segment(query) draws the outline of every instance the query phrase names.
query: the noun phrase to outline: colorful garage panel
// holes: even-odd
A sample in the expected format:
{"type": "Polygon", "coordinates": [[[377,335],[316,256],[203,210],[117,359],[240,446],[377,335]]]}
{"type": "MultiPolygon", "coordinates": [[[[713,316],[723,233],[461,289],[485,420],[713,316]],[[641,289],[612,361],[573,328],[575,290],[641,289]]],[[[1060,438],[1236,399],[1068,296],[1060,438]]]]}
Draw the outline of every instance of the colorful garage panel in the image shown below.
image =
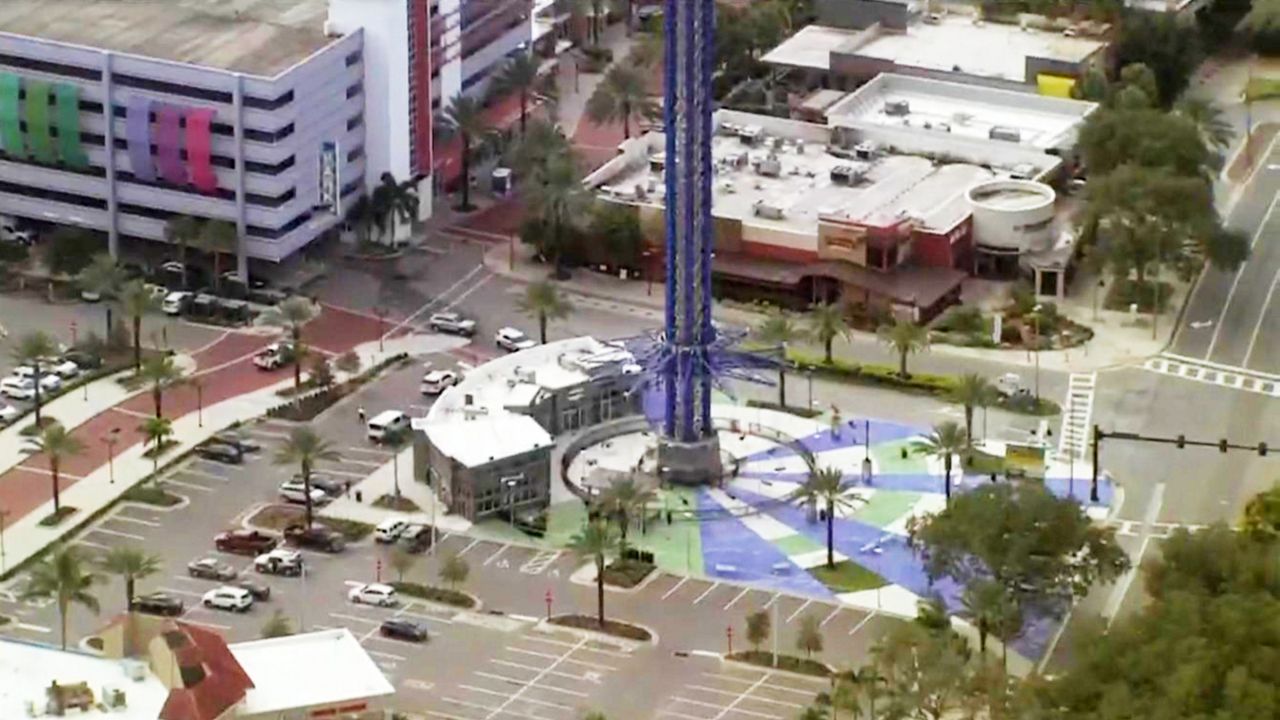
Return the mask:
{"type": "Polygon", "coordinates": [[[211,163],[211,126],[214,115],[213,109],[194,108],[188,110],[186,121],[186,144],[188,165],[191,171],[193,184],[202,193],[213,194],[217,189],[217,178],[211,163]]]}
{"type": "Polygon", "coordinates": [[[88,159],[81,142],[81,136],[79,106],[79,87],[64,83],[58,83],[53,87],[57,103],[57,111],[54,122],[58,133],[58,149],[63,161],[69,166],[82,169],[88,165],[88,159]]]}
{"type": "Polygon", "coordinates": [[[186,167],[181,157],[182,143],[181,121],[185,108],[161,103],[156,110],[157,124],[155,140],[157,148],[156,163],[162,177],[169,183],[185,185],[188,181],[186,167]]]}
{"type": "Polygon", "coordinates": [[[26,156],[26,149],[20,126],[20,80],[18,76],[0,72],[0,145],[7,154],[13,157],[22,158],[26,156]]]}
{"type": "Polygon", "coordinates": [[[50,130],[49,116],[50,106],[50,84],[42,81],[28,80],[25,85],[26,94],[25,105],[25,119],[27,127],[27,140],[33,156],[37,162],[51,164],[56,161],[50,130]]]}
{"type": "Polygon", "coordinates": [[[149,99],[137,96],[128,98],[127,107],[126,132],[131,171],[134,177],[145,182],[153,182],[155,178],[155,166],[151,152],[151,125],[150,116],[152,103],[149,99]]]}

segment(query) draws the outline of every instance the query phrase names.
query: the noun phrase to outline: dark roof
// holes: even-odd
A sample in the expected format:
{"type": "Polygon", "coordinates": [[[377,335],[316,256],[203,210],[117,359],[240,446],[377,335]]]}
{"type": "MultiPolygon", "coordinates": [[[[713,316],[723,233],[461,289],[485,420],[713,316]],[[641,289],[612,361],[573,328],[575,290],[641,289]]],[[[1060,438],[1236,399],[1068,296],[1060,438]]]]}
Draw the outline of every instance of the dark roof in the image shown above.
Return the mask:
{"type": "Polygon", "coordinates": [[[213,720],[244,698],[247,691],[255,685],[231,653],[224,639],[217,632],[175,620],[174,629],[165,634],[166,641],[176,657],[185,687],[173,687],[160,715],[160,720],[213,720]],[[177,634],[185,635],[185,642],[178,641],[177,634]]]}
{"type": "Polygon", "coordinates": [[[794,289],[805,277],[828,277],[891,300],[896,303],[926,308],[931,307],[962,284],[966,274],[953,268],[910,266],[902,266],[891,272],[881,272],[844,262],[824,261],[806,264],[776,261],[735,254],[718,253],[713,262],[714,271],[718,274],[794,289]]]}

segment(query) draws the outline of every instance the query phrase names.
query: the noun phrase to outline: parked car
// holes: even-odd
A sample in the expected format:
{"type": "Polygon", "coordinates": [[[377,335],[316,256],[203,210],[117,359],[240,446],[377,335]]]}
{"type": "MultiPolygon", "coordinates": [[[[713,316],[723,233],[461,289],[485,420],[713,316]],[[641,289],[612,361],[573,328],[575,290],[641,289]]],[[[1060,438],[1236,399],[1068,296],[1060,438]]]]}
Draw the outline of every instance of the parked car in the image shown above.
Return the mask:
{"type": "Polygon", "coordinates": [[[995,387],[1000,394],[1008,397],[1014,397],[1031,393],[1023,381],[1021,376],[1016,373],[1006,373],[997,378],[995,383],[995,387]]]}
{"type": "Polygon", "coordinates": [[[253,605],[254,599],[251,592],[243,588],[231,586],[223,586],[206,592],[202,597],[202,604],[207,608],[244,612],[248,611],[253,605]]]}
{"type": "Polygon", "coordinates": [[[407,431],[410,427],[410,419],[407,414],[394,410],[387,410],[370,419],[367,423],[367,435],[369,439],[378,442],[385,440],[390,435],[407,431]]]}
{"type": "Polygon", "coordinates": [[[187,566],[188,574],[195,578],[226,581],[236,578],[238,574],[234,568],[227,564],[220,562],[215,558],[209,557],[190,562],[187,566]]]}
{"type": "MultiPolygon", "coordinates": [[[[51,368],[47,366],[41,366],[40,371],[40,381],[41,393],[58,391],[63,385],[62,378],[51,368]]],[[[34,367],[24,365],[16,367],[11,374],[11,377],[32,380],[37,376],[34,367]]]]}
{"type": "Polygon", "coordinates": [[[528,337],[520,330],[510,327],[503,327],[496,332],[495,337],[495,341],[498,347],[509,352],[514,352],[531,348],[537,345],[536,341],[528,337]]]}
{"type": "Polygon", "coordinates": [[[425,395],[438,395],[448,388],[458,383],[461,378],[457,373],[449,370],[432,370],[424,375],[421,385],[421,392],[425,395]]]}
{"type": "MultiPolygon", "coordinates": [[[[337,480],[320,473],[313,473],[310,478],[310,483],[313,489],[319,489],[331,498],[336,498],[342,496],[346,492],[348,484],[346,482],[337,480]]],[[[303,483],[301,474],[294,474],[292,481],[299,484],[303,483]]]]}
{"type": "Polygon", "coordinates": [[[313,486],[308,493],[303,483],[291,481],[281,484],[278,491],[281,498],[288,502],[298,504],[305,504],[309,494],[312,505],[323,505],[328,503],[332,498],[322,490],[313,486]]]}
{"type": "Polygon", "coordinates": [[[295,550],[290,550],[282,548],[275,548],[269,552],[257,556],[254,561],[254,569],[259,573],[289,576],[296,576],[301,574],[303,567],[303,559],[301,553],[295,550]]]}
{"type": "Polygon", "coordinates": [[[246,454],[260,451],[262,446],[253,440],[235,431],[226,431],[215,434],[211,439],[212,441],[238,448],[241,452],[246,454]]]}
{"type": "Polygon", "coordinates": [[[166,594],[158,592],[134,597],[129,608],[133,611],[147,614],[174,617],[182,615],[185,609],[183,601],[166,594]]]}
{"type": "MultiPolygon", "coordinates": [[[[222,283],[233,283],[239,285],[245,285],[241,279],[237,271],[232,270],[222,273],[221,277],[222,283]]],[[[250,274],[247,287],[251,289],[258,290],[264,289],[269,285],[266,281],[259,277],[250,274]]]]}
{"type": "Polygon", "coordinates": [[[415,642],[423,642],[429,639],[428,631],[425,626],[413,621],[394,618],[383,621],[379,628],[380,634],[384,637],[415,642]]]}
{"type": "Polygon", "coordinates": [[[293,348],[291,344],[286,342],[277,342],[269,345],[253,356],[253,364],[261,370],[274,370],[283,366],[288,362],[293,353],[293,348]]]}
{"type": "Polygon", "coordinates": [[[0,401],[0,425],[7,425],[11,423],[19,417],[21,413],[17,408],[12,405],[0,401]]]}
{"type": "Polygon", "coordinates": [[[276,548],[280,539],[257,530],[245,529],[237,529],[221,533],[215,537],[215,546],[218,551],[231,553],[255,556],[268,552],[276,548]]]}
{"type": "Polygon", "coordinates": [[[408,524],[402,520],[392,518],[382,521],[376,526],[373,534],[376,542],[383,544],[387,544],[394,543],[400,535],[408,528],[408,524]]]}
{"type": "Polygon", "coordinates": [[[399,603],[398,594],[393,587],[379,583],[367,583],[352,588],[348,593],[348,598],[352,603],[361,604],[366,604],[381,607],[396,607],[399,603]]]}
{"type": "Polygon", "coordinates": [[[205,459],[230,464],[241,464],[243,460],[243,453],[238,447],[211,440],[201,444],[195,451],[198,456],[205,459]]]}
{"type": "Polygon", "coordinates": [[[241,578],[229,584],[229,586],[239,588],[248,591],[255,601],[266,601],[270,599],[271,593],[271,588],[263,583],[254,580],[249,578],[241,578]]]}
{"type": "Polygon", "coordinates": [[[410,524],[397,538],[398,544],[408,552],[414,554],[423,552],[431,547],[431,526],[419,524],[410,524]]]}
{"type": "Polygon", "coordinates": [[[475,334],[476,326],[476,321],[465,317],[456,312],[444,312],[433,314],[429,320],[429,326],[434,331],[469,337],[475,334]]]}
{"type": "Polygon", "coordinates": [[[0,393],[7,397],[20,400],[33,400],[36,394],[35,383],[30,379],[11,376],[0,380],[0,393]]]}
{"type": "Polygon", "coordinates": [[[307,549],[313,549],[331,553],[341,552],[345,547],[345,538],[341,533],[324,526],[316,525],[309,529],[302,525],[292,525],[285,528],[284,535],[286,543],[292,546],[307,549]]]}
{"type": "Polygon", "coordinates": [[[161,307],[163,312],[168,315],[175,316],[179,315],[186,311],[192,300],[194,294],[184,291],[176,291],[168,294],[164,297],[161,307]]]}
{"type": "Polygon", "coordinates": [[[51,358],[43,361],[41,366],[42,374],[46,372],[57,376],[63,379],[72,379],[80,375],[81,369],[77,363],[66,359],[56,358],[51,358]]]}
{"type": "Polygon", "coordinates": [[[93,353],[76,350],[70,350],[62,355],[62,359],[75,363],[81,370],[93,370],[101,367],[103,363],[101,356],[93,353]]]}

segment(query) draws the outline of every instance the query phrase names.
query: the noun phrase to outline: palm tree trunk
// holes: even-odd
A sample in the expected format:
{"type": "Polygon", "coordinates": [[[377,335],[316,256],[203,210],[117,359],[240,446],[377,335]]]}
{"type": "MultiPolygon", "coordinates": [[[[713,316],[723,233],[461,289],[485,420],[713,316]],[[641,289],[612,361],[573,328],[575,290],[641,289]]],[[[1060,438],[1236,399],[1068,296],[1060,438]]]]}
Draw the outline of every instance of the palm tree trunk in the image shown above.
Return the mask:
{"type": "Polygon", "coordinates": [[[162,390],[158,384],[153,387],[152,393],[154,405],[155,417],[160,419],[162,416],[162,390]]]}
{"type": "Polygon", "coordinates": [[[312,529],[313,521],[313,505],[311,495],[311,476],[310,469],[304,465],[302,472],[304,488],[305,525],[308,530],[312,529]]]}
{"type": "Polygon", "coordinates": [[[904,349],[899,350],[899,375],[904,379],[908,377],[907,362],[907,358],[908,354],[906,350],[904,349]]]}
{"type": "Polygon", "coordinates": [[[785,408],[786,406],[786,380],[785,369],[779,367],[779,406],[785,408]]]}
{"type": "Polygon", "coordinates": [[[630,139],[630,126],[631,108],[630,103],[625,102],[622,104],[624,132],[624,139],[630,139]]]}
{"type": "Polygon", "coordinates": [[[625,555],[627,544],[627,539],[629,520],[628,514],[622,511],[619,515],[618,520],[620,528],[620,537],[619,546],[620,554],[625,555]]]}
{"type": "Polygon", "coordinates": [[[988,630],[987,623],[984,621],[980,621],[977,628],[979,633],[980,653],[985,656],[987,646],[988,630]]]}
{"type": "Polygon", "coordinates": [[[40,383],[41,377],[38,363],[34,364],[35,373],[33,401],[34,405],[35,427],[38,432],[42,426],[41,420],[42,398],[40,383]]]}
{"type": "Polygon", "coordinates": [[[57,515],[60,509],[59,463],[51,458],[50,463],[50,468],[52,483],[52,493],[54,505],[54,514],[57,515]]]}
{"type": "Polygon", "coordinates": [[[470,194],[469,190],[470,182],[470,136],[466,133],[461,133],[462,148],[461,157],[462,173],[461,210],[466,211],[470,209],[470,194]]]}
{"type": "Polygon", "coordinates": [[[828,337],[824,339],[825,362],[828,366],[833,364],[833,337],[828,337]]]}
{"type": "Polygon", "coordinates": [[[140,369],[141,359],[141,314],[133,316],[132,320],[133,330],[133,344],[134,366],[135,372],[140,369]]]}
{"type": "Polygon", "coordinates": [[[834,568],[835,563],[834,558],[833,544],[834,540],[834,503],[828,498],[827,507],[827,568],[834,568]]]}
{"type": "Polygon", "coordinates": [[[952,461],[950,452],[948,451],[944,459],[945,500],[948,505],[951,497],[951,481],[952,461]]]}
{"type": "Polygon", "coordinates": [[[604,602],[604,574],[605,566],[603,554],[597,557],[597,590],[598,612],[598,620],[599,626],[603,629],[605,625],[604,602]]]}
{"type": "Polygon", "coordinates": [[[974,409],[973,405],[967,402],[964,406],[965,423],[966,433],[966,443],[967,447],[972,448],[973,429],[972,431],[974,409]]]}
{"type": "Polygon", "coordinates": [[[59,598],[58,603],[58,607],[60,618],[60,642],[62,651],[66,651],[67,647],[67,622],[68,604],[66,600],[59,598]]]}
{"type": "Polygon", "coordinates": [[[104,304],[105,316],[105,332],[103,337],[109,344],[112,336],[111,332],[113,317],[113,311],[111,305],[109,303],[104,304]]]}
{"type": "Polygon", "coordinates": [[[527,116],[528,94],[527,90],[523,89],[520,92],[520,129],[522,137],[525,133],[527,128],[527,116]]]}
{"type": "Polygon", "coordinates": [[[134,596],[135,581],[132,575],[126,575],[125,580],[126,602],[126,609],[131,611],[132,600],[134,596]]]}
{"type": "Polygon", "coordinates": [[[547,317],[545,312],[539,312],[538,319],[540,339],[540,343],[545,345],[547,342],[547,323],[548,325],[547,317]]]}

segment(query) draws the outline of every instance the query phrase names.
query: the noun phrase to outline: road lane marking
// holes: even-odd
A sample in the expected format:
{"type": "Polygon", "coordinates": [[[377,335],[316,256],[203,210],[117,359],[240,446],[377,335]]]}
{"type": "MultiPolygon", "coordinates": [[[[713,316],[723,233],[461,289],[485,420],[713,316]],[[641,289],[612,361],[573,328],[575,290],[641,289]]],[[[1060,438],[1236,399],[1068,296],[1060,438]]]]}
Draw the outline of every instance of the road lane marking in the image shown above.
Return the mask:
{"type": "Polygon", "coordinates": [[[458,552],[458,556],[460,557],[468,552],[480,543],[482,541],[479,539],[474,539],[462,550],[458,552]]]}
{"type": "Polygon", "coordinates": [[[785,622],[789,623],[802,613],[811,603],[811,600],[805,600],[805,602],[793,613],[787,618],[785,622]]]}
{"type": "Polygon", "coordinates": [[[1249,364],[1265,320],[1271,307],[1271,304],[1277,288],[1277,284],[1280,283],[1280,269],[1278,269],[1273,277],[1263,303],[1259,317],[1249,341],[1244,359],[1242,364],[1247,367],[1249,364]]]}
{"type": "Polygon", "coordinates": [[[482,563],[484,566],[488,566],[506,551],[511,546],[508,544],[504,544],[495,552],[482,563]]]}
{"type": "Polygon", "coordinates": [[[719,586],[719,582],[715,582],[709,587],[700,595],[693,601],[693,604],[698,604],[708,595],[719,586]]]}
{"type": "Polygon", "coordinates": [[[678,590],[684,583],[688,581],[689,577],[682,577],[679,582],[665,593],[660,599],[665,600],[678,590]]]}
{"type": "Polygon", "coordinates": [[[849,631],[848,635],[853,636],[877,615],[878,610],[873,610],[872,612],[860,621],[849,631]]]}
{"type": "Polygon", "coordinates": [[[88,540],[80,539],[72,540],[72,544],[81,545],[105,551],[108,551],[112,549],[110,546],[93,542],[88,540]]]}
{"type": "Polygon", "coordinates": [[[1126,595],[1141,565],[1142,561],[1151,539],[1151,527],[1158,517],[1162,506],[1166,483],[1157,483],[1143,519],[1143,531],[1144,535],[1137,554],[1132,563],[1131,567],[1120,580],[1111,594],[1104,610],[1104,615],[1107,619],[1106,626],[1109,629],[1114,621],[1126,595]]]}
{"type": "MultiPolygon", "coordinates": [[[[585,652],[590,652],[623,659],[629,659],[631,656],[626,653],[589,646],[578,648],[578,651],[585,652]]],[[[574,644],[561,641],[531,636],[526,636],[524,640],[529,641],[542,642],[548,644],[564,647],[574,647],[574,644]]]]}
{"type": "Polygon", "coordinates": [[[473,277],[485,268],[482,262],[476,266],[469,272],[453,284],[426,302],[413,313],[398,323],[381,337],[389,337],[403,328],[458,288],[471,281],[473,277]]]}
{"type": "Polygon", "coordinates": [[[842,608],[836,606],[831,612],[820,624],[819,627],[823,627],[829,622],[836,617],[842,608]]]}
{"type": "Polygon", "coordinates": [[[96,533],[101,533],[103,534],[141,541],[145,540],[146,538],[142,536],[130,533],[123,532],[97,526],[97,527],[92,528],[87,532],[96,533]]]}
{"type": "Polygon", "coordinates": [[[779,598],[781,593],[775,592],[768,602],[764,605],[762,609],[767,609],[771,607],[779,598]]]}
{"type": "MultiPolygon", "coordinates": [[[[1208,349],[1204,357],[1206,359],[1211,358],[1222,328],[1224,324],[1224,320],[1237,290],[1240,279],[1248,263],[1247,259],[1235,273],[1226,299],[1218,316],[1208,349]]],[[[1273,199],[1256,230],[1250,244],[1251,252],[1256,245],[1280,199],[1280,192],[1273,199]]]]}
{"type": "Polygon", "coordinates": [[[742,598],[750,592],[749,588],[744,589],[737,595],[728,603],[723,607],[723,610],[728,610],[742,598]]]}
{"type": "Polygon", "coordinates": [[[534,575],[539,575],[544,571],[561,556],[563,551],[559,550],[546,550],[539,552],[532,558],[526,562],[519,568],[522,573],[534,575]]]}
{"type": "Polygon", "coordinates": [[[28,631],[47,634],[52,633],[52,629],[44,626],[29,624],[30,623],[15,622],[12,626],[17,629],[27,630],[28,631]]]}

